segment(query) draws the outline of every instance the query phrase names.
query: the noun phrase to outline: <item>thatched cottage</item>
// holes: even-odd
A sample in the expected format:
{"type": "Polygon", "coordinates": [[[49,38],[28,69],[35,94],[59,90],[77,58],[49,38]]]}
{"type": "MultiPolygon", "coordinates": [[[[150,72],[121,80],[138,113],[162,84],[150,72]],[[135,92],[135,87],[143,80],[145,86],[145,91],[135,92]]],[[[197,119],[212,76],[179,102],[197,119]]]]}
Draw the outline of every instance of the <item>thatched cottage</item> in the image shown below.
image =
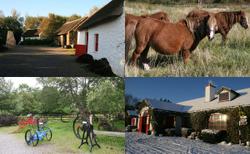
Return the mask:
{"type": "Polygon", "coordinates": [[[83,17],[72,21],[69,21],[63,24],[57,31],[58,41],[58,45],[64,47],[71,47],[73,48],[77,43],[77,30],[82,23],[87,19],[87,17],[83,17]]]}
{"type": "Polygon", "coordinates": [[[78,33],[76,49],[76,55],[79,56],[83,55],[87,53],[91,55],[96,59],[106,58],[108,61],[114,73],[119,76],[124,76],[124,67],[125,59],[124,61],[125,47],[125,25],[124,4],[124,0],[112,0],[112,1],[100,9],[87,19],[84,23],[80,25],[78,29],[78,33]]]}

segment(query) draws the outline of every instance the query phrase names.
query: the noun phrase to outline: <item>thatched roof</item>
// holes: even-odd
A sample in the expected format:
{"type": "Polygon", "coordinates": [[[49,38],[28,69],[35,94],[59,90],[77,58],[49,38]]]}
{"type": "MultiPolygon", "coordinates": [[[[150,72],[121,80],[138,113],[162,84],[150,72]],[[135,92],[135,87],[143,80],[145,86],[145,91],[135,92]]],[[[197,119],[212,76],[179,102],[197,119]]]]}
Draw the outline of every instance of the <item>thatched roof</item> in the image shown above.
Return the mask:
{"type": "Polygon", "coordinates": [[[29,29],[31,30],[27,30],[23,33],[23,37],[38,37],[40,32],[39,29],[29,29]]]}
{"type": "Polygon", "coordinates": [[[87,19],[87,17],[83,17],[83,18],[78,19],[64,23],[57,31],[57,35],[61,35],[66,34],[71,31],[76,31],[79,26],[87,19]]]}
{"type": "Polygon", "coordinates": [[[107,22],[105,21],[111,20],[118,17],[122,15],[124,11],[123,6],[124,8],[124,0],[112,0],[112,1],[99,10],[91,16],[80,26],[79,26],[78,30],[82,30],[99,24],[102,23],[107,22]]]}

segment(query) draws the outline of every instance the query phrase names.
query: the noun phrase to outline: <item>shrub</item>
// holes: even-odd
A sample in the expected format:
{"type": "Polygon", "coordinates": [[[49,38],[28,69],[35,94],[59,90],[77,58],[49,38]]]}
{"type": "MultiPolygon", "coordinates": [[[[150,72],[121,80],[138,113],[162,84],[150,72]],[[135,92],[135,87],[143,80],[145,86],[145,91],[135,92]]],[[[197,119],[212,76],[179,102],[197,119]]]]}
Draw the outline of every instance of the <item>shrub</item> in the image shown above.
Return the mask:
{"type": "Polygon", "coordinates": [[[245,127],[243,133],[242,131],[243,136],[245,136],[247,141],[250,141],[250,107],[244,107],[243,110],[246,115],[248,118],[248,123],[245,127]]]}
{"type": "Polygon", "coordinates": [[[4,115],[0,115],[0,127],[5,126],[9,126],[17,124],[18,120],[18,118],[16,116],[12,115],[2,114],[4,115]]]}
{"type": "Polygon", "coordinates": [[[181,128],[181,133],[182,137],[187,137],[192,133],[192,129],[190,128],[181,128]]]}
{"type": "Polygon", "coordinates": [[[90,63],[89,69],[93,72],[102,76],[115,76],[115,75],[112,71],[112,69],[110,65],[109,64],[108,60],[105,58],[103,58],[99,60],[94,60],[94,61],[91,65],[90,63]]]}
{"type": "MultiPolygon", "coordinates": [[[[248,119],[248,124],[245,126],[241,126],[240,128],[238,124],[239,120],[239,109],[237,108],[230,108],[226,109],[223,109],[206,111],[194,113],[191,113],[190,117],[191,121],[192,128],[196,131],[201,131],[202,129],[206,129],[208,124],[208,119],[211,113],[215,113],[217,112],[228,115],[229,119],[227,122],[227,129],[226,131],[228,135],[227,136],[226,141],[236,144],[239,142],[239,129],[241,130],[242,136],[241,134],[241,139],[243,142],[250,141],[250,122],[248,119]]],[[[243,112],[245,113],[249,120],[250,118],[250,106],[246,107],[242,107],[243,112]]]]}
{"type": "Polygon", "coordinates": [[[191,113],[191,117],[190,118],[192,127],[196,132],[200,132],[203,129],[207,128],[208,124],[209,114],[205,111],[203,112],[201,112],[191,113]]]}
{"type": "Polygon", "coordinates": [[[26,39],[28,40],[25,40],[20,44],[25,45],[36,45],[34,46],[39,45],[45,45],[54,46],[54,41],[49,39],[44,39],[40,40],[36,39],[32,40],[30,39],[26,39]]]}
{"type": "Polygon", "coordinates": [[[84,54],[84,55],[77,57],[76,61],[80,63],[89,64],[93,64],[94,60],[93,56],[88,54],[84,54]]]}
{"type": "Polygon", "coordinates": [[[104,120],[99,121],[98,124],[98,130],[112,131],[110,130],[112,130],[112,126],[111,125],[108,121],[103,119],[104,120]]]}
{"type": "Polygon", "coordinates": [[[0,48],[6,43],[6,39],[7,33],[6,29],[0,27],[0,48]]]}
{"type": "Polygon", "coordinates": [[[175,134],[175,130],[176,132],[175,128],[167,128],[169,129],[165,129],[165,135],[168,136],[174,136],[175,134]]]}
{"type": "Polygon", "coordinates": [[[202,130],[200,137],[200,139],[201,139],[205,142],[211,143],[215,144],[213,143],[218,143],[223,141],[225,140],[227,136],[227,132],[222,130],[215,130],[206,129],[202,130]]]}
{"type": "Polygon", "coordinates": [[[239,121],[239,117],[238,108],[233,108],[235,109],[230,109],[227,114],[228,114],[229,118],[228,122],[227,123],[227,129],[228,135],[227,140],[233,143],[238,143],[239,139],[239,127],[238,123],[239,121]]]}

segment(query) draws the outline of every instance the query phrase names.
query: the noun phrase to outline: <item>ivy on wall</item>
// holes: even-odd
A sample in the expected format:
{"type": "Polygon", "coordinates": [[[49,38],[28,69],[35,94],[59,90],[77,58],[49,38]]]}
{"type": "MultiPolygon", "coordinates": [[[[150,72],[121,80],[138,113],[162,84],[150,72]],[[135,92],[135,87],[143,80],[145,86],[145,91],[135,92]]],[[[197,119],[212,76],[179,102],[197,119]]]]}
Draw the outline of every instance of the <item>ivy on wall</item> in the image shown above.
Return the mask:
{"type": "Polygon", "coordinates": [[[248,124],[245,126],[239,126],[239,108],[217,109],[219,110],[217,110],[203,111],[194,113],[190,113],[190,116],[191,126],[190,126],[194,131],[199,132],[203,129],[209,128],[208,127],[208,122],[210,114],[214,113],[218,113],[227,114],[229,118],[227,122],[227,142],[238,143],[239,143],[239,129],[240,128],[242,135],[241,139],[243,142],[250,141],[250,106],[246,107],[241,107],[242,112],[248,117],[248,124]]]}

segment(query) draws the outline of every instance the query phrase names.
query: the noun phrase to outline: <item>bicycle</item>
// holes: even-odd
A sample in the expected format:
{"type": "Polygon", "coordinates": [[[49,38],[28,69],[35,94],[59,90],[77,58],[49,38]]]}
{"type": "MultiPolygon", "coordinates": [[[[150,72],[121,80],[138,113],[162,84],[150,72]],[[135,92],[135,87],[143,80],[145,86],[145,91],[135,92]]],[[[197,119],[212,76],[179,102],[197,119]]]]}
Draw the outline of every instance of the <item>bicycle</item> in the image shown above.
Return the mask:
{"type": "Polygon", "coordinates": [[[46,138],[49,142],[52,138],[52,132],[50,128],[48,127],[47,126],[47,121],[43,122],[40,122],[38,118],[37,121],[37,128],[36,130],[32,129],[28,129],[25,133],[25,140],[27,144],[27,145],[31,145],[32,144],[33,146],[37,146],[39,142],[40,141],[44,140],[46,138]]]}

